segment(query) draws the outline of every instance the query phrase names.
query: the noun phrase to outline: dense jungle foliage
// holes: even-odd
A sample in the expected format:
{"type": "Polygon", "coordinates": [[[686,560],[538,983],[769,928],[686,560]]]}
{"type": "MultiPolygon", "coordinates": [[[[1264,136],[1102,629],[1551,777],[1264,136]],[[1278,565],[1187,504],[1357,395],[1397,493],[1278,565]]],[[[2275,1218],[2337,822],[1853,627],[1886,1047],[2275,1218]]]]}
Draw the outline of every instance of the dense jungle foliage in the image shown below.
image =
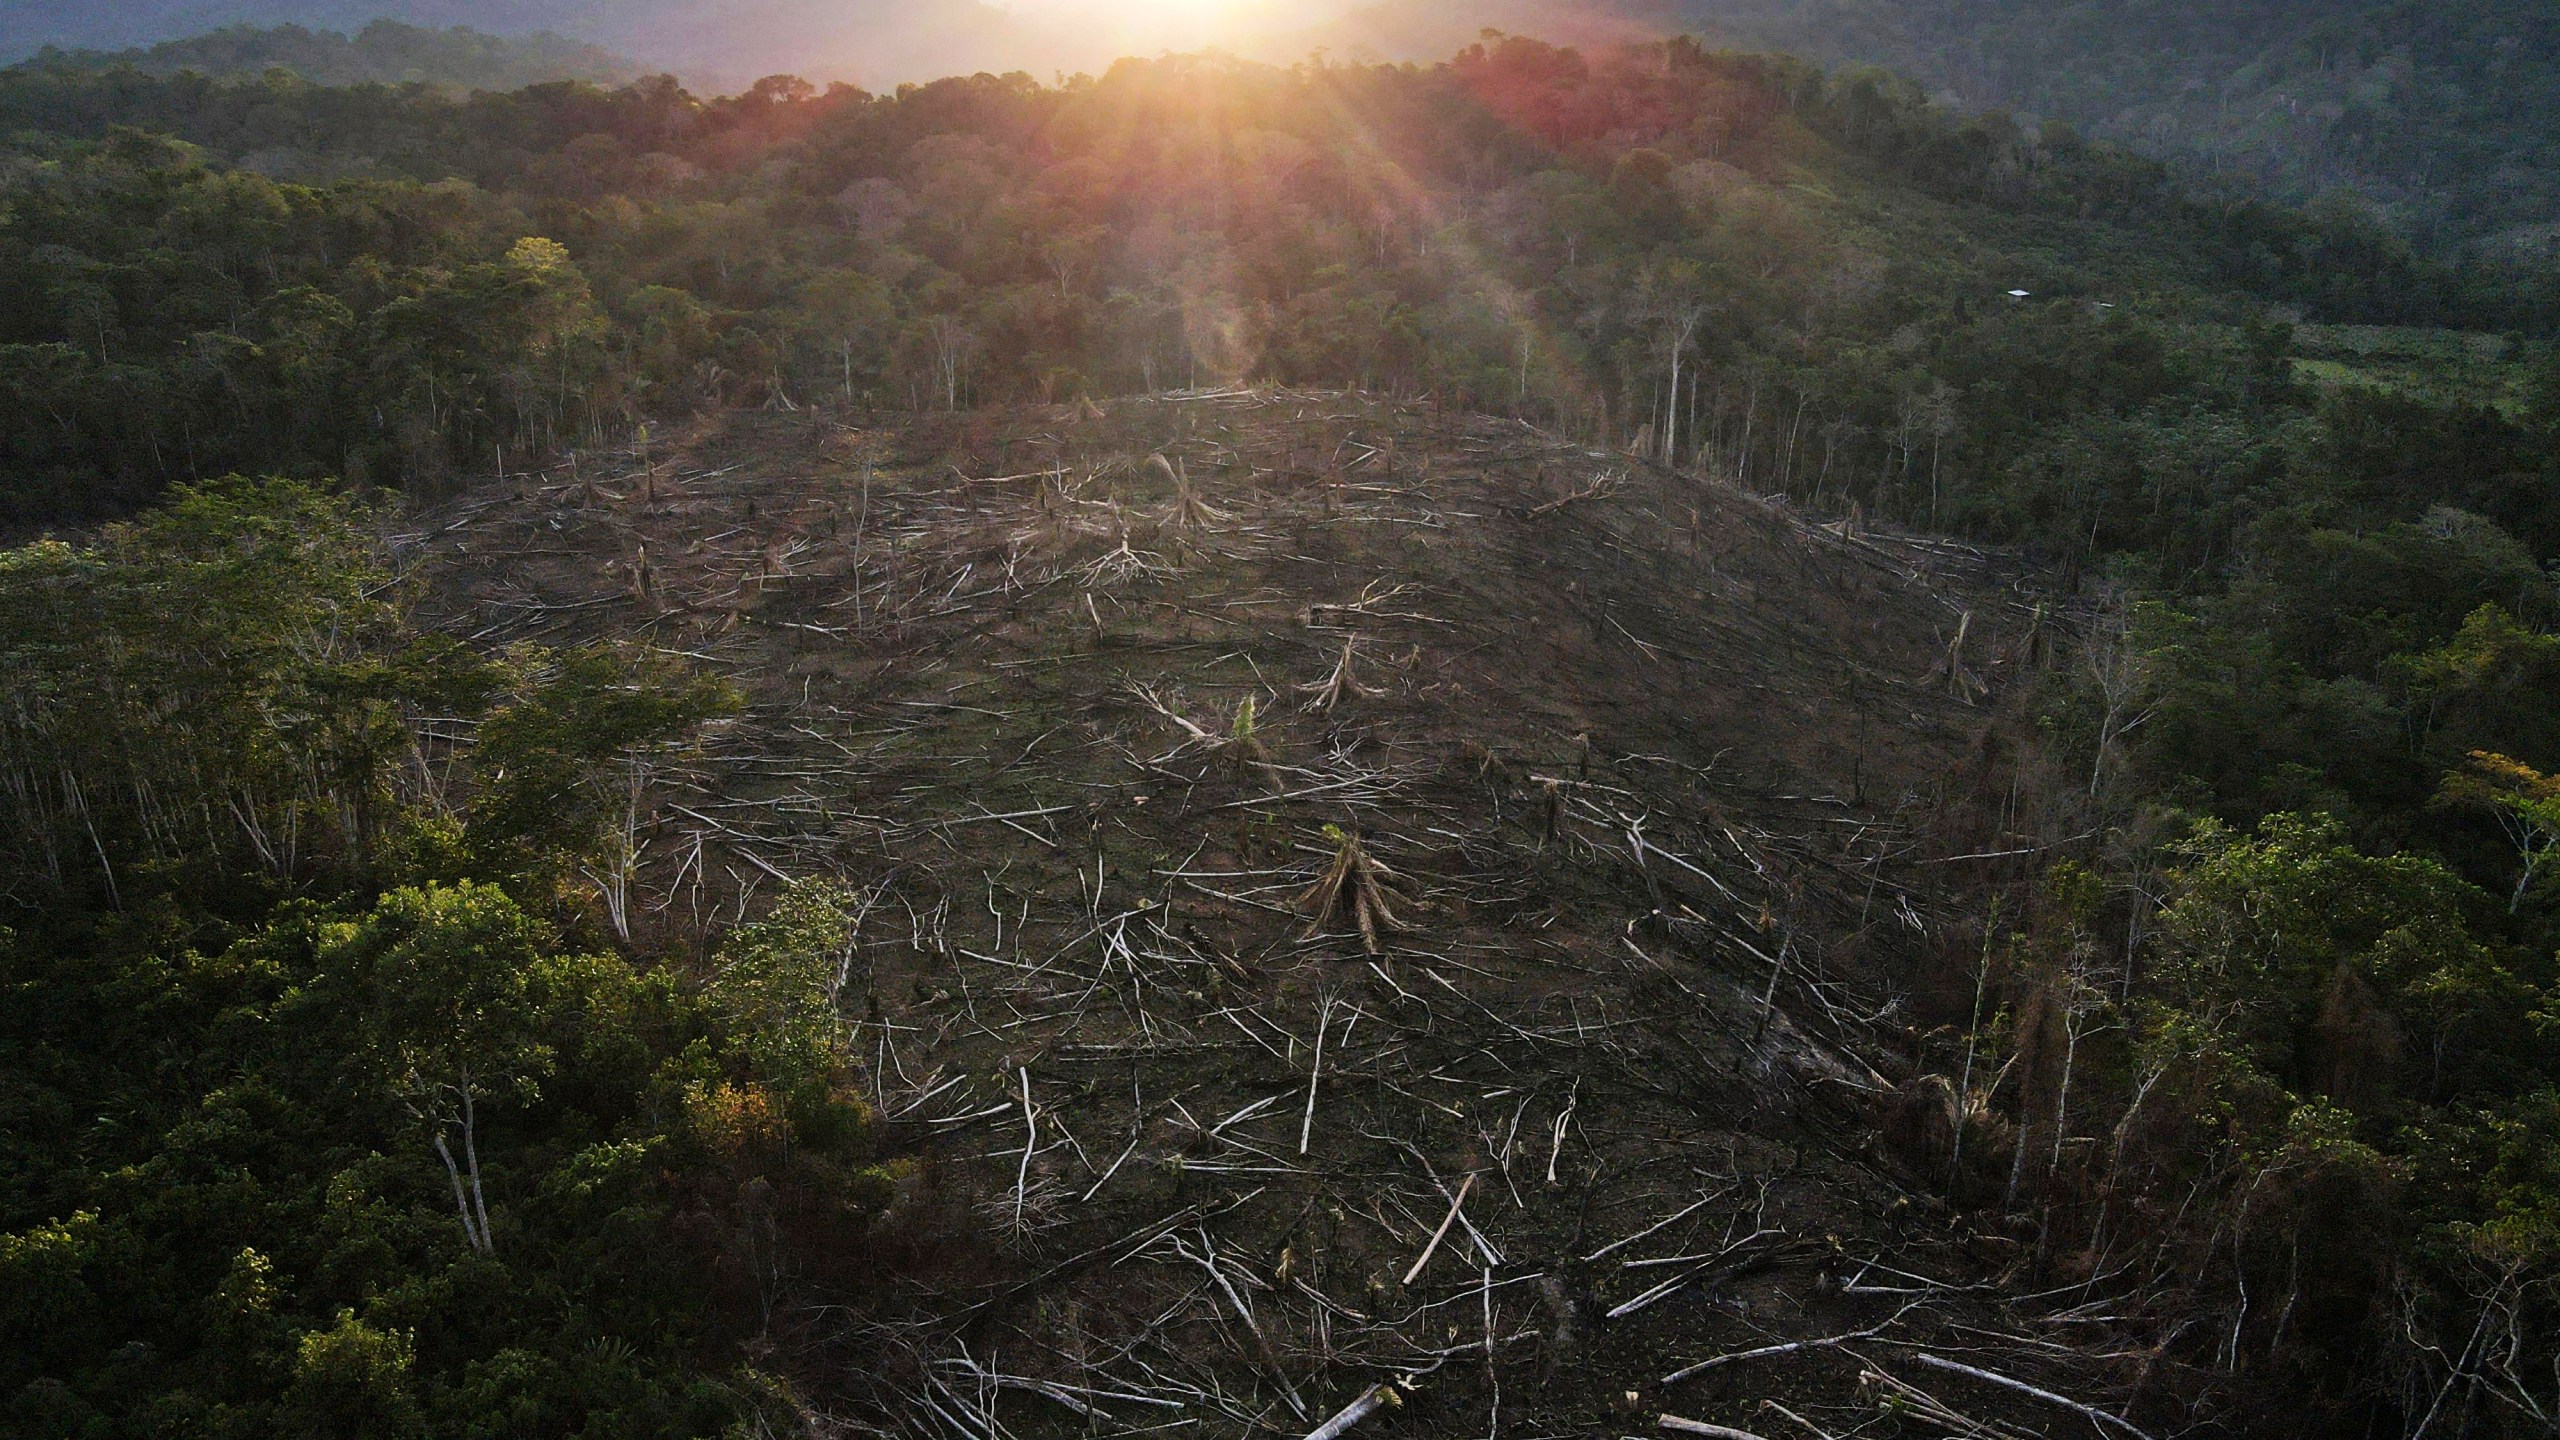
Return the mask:
{"type": "Polygon", "coordinates": [[[1938,111],[1902,82],[1672,43],[1593,57],[1510,38],[1429,69],[1151,61],[1057,87],[985,75],[877,96],[779,80],[712,102],[663,81],[480,95],[34,68],[0,76],[0,499],[20,534],[138,515],[83,543],[33,542],[0,562],[8,1005],[0,1008],[0,1310],[10,1425],[26,1434],[703,1434],[759,1404],[750,1337],[771,1226],[876,1210],[884,1194],[832,1021],[844,902],[815,888],[699,957],[624,955],[608,907],[630,769],[721,720],[721,688],[613,653],[478,655],[410,628],[358,497],[438,495],[723,406],[952,409],[1254,380],[1384,390],[1501,413],[1842,516],[2027,546],[2100,618],[2057,667],[2009,826],[2050,829],[2025,866],[1981,882],[1999,915],[1952,966],[1963,1003],[1914,1049],[1950,1076],[1954,1202],[2026,1216],[2040,1272],[2068,1284],[2145,1269],[2195,1305],[2197,1357],[2247,1375],[2301,1425],[2523,1435],[2547,1426],[2560,1258],[2560,591],[2560,360],[2542,346],[2550,303],[2500,270],[2435,262],[2354,214],[2195,199],[2174,173],[2070,133],[1938,111]]]}
{"type": "Polygon", "coordinates": [[[410,626],[365,514],[291,480],[186,486],[146,518],[77,547],[47,541],[0,557],[0,641],[8,662],[6,930],[0,932],[0,1208],[0,1382],[12,1435],[712,1434],[761,1402],[756,1375],[719,1361],[751,1329],[777,1226],[862,1223],[888,1193],[829,1013],[853,919],[839,894],[813,883],[727,937],[687,984],[625,956],[582,899],[632,859],[620,843],[633,766],[675,753],[735,705],[727,689],[610,652],[476,654],[410,626]]]}

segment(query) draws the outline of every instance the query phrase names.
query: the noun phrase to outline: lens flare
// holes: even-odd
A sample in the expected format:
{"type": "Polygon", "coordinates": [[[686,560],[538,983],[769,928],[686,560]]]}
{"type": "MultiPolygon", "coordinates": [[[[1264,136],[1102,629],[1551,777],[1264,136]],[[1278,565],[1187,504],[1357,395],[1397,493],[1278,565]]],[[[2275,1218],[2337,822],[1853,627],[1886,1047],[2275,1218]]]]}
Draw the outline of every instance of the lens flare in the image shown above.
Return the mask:
{"type": "Polygon", "coordinates": [[[1020,0],[1012,7],[1025,15],[1042,20],[1084,40],[1109,44],[1123,53],[1142,54],[1236,44],[1258,27],[1248,22],[1265,7],[1252,0],[1020,0]]]}

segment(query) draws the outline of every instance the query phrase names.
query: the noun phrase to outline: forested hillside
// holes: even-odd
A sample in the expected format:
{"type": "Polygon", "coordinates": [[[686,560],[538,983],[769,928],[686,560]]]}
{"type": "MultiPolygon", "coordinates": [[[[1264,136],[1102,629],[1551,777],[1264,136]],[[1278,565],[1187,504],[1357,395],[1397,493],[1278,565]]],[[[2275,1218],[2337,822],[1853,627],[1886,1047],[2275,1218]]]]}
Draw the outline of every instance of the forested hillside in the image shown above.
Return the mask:
{"type": "Polygon", "coordinates": [[[2054,8],[1976,0],[1914,15],[1913,34],[1941,36],[1937,48],[1879,54],[1879,62],[1942,81],[1976,103],[1999,102],[2081,122],[2097,133],[2167,154],[2198,157],[2227,173],[2305,200],[2329,189],[2368,194],[2399,211],[2416,233],[2433,239],[2502,238],[2551,257],[2553,215],[2560,200],[2560,14],[2537,4],[2436,5],[2387,0],[2342,5],[2318,0],[2258,0],[2179,13],[2133,4],[2054,8]]]}
{"type": "Polygon", "coordinates": [[[221,79],[255,78],[280,68],[316,85],[423,84],[460,91],[513,90],[556,80],[616,85],[639,77],[639,67],[596,47],[547,34],[508,39],[465,28],[432,30],[379,19],[351,35],[290,25],[271,28],[236,27],[139,48],[112,51],[45,49],[25,63],[52,69],[99,70],[127,67],[159,77],[190,71],[221,79]]]}
{"type": "Polygon", "coordinates": [[[2560,17],[2538,0],[2436,6],[2414,0],[2245,0],[2227,5],[2050,5],[2000,0],[1336,0],[1301,5],[1225,0],[1193,18],[1065,0],[1026,0],[999,8],[964,0],[897,5],[761,0],[751,8],[668,0],[617,6],[578,0],[495,6],[473,0],[235,0],[227,5],[70,5],[39,0],[0,17],[0,56],[27,56],[41,46],[136,53],[147,69],[246,69],[240,57],[284,44],[283,62],[315,79],[400,79],[427,72],[467,72],[458,86],[621,77],[603,56],[544,46],[533,65],[449,52],[423,60],[415,38],[371,56],[291,40],[300,25],[357,32],[385,14],[416,26],[468,26],[510,37],[544,27],[702,84],[736,88],[777,71],[885,88],[936,74],[1102,72],[1123,46],[1143,54],[1212,37],[1242,54],[1287,63],[1318,50],[1359,60],[1432,61],[1474,41],[1482,27],[1597,45],[1692,33],[1715,45],[1885,68],[1966,110],[1996,108],[2065,121],[2093,136],[2219,174],[2235,192],[2267,192],[2299,205],[2331,194],[2366,205],[2422,246],[2535,266],[2546,277],[2560,262],[2553,219],[2560,192],[2560,17]],[[185,38],[216,24],[287,27],[285,39],[185,38]]]}
{"type": "Polygon", "coordinates": [[[1564,0],[1557,4],[1394,0],[1355,13],[1325,33],[1337,48],[1426,57],[1464,43],[1481,24],[1537,35],[1621,39],[1643,34],[1698,33],[1718,44],[1786,51],[1830,64],[1867,63],[1907,75],[1966,109],[1999,107],[2067,121],[2097,136],[2161,156],[2192,160],[2242,186],[2265,187],[2300,204],[2335,191],[2379,206],[2422,242],[2554,265],[2560,173],[2560,14],[2534,0],[2445,5],[2409,0],[2242,0],[2198,7],[2115,0],[2065,6],[2018,0],[1564,0]]]}
{"type": "Polygon", "coordinates": [[[712,101],[663,80],[478,94],[39,66],[0,73],[1,648],[0,1404],[26,1435],[1128,1433],[1169,1423],[1306,1434],[1347,1408],[1384,1433],[1618,1433],[1666,1409],[1759,1432],[2540,1435],[2560,1408],[2560,370],[2549,294],[2343,211],[2231,199],[2072,130],[1938,108],[1910,81],[1670,40],[1593,53],[1494,38],[1427,68],[1166,57],[1055,85],[982,75],[879,95],[780,79],[712,101]]]}
{"type": "MultiPolygon", "coordinates": [[[[780,81],[707,104],[660,80],[616,92],[566,85],[470,98],[33,69],[0,76],[0,118],[21,138],[0,236],[0,381],[17,412],[4,502],[21,523],[112,512],[175,480],[248,467],[427,482],[620,435],[667,402],[958,404],[1139,389],[1233,374],[1435,391],[1462,405],[1509,405],[1612,441],[1649,429],[1682,455],[1739,424],[1770,444],[1751,388],[1719,396],[1693,359],[1748,356],[1803,402],[1802,428],[1833,427],[1828,459],[1896,514],[1917,445],[1907,416],[1918,355],[1894,347],[1929,306],[1981,344],[2042,322],[2057,346],[2075,329],[2216,316],[2223,291],[2331,321],[2526,327],[2546,312],[2502,273],[2449,269],[2351,216],[2194,201],[2159,167],[2075,139],[1936,111],[1905,86],[1683,48],[1691,73],[1602,73],[1524,42],[1424,73],[1212,67],[1196,83],[1245,92],[1256,120],[1197,154],[1140,133],[1163,104],[1128,76],[1057,89],[981,76],[895,100],[780,81]]],[[[1950,429],[1932,448],[1992,484],[2015,437],[1950,429]]]]}
{"type": "MultiPolygon", "coordinates": [[[[693,0],[556,0],[502,5],[473,0],[151,0],[107,6],[29,0],[0,15],[0,59],[30,55],[44,45],[108,52],[158,46],[218,25],[295,25],[357,33],[377,18],[515,36],[550,29],[710,88],[741,88],[762,75],[785,72],[882,88],[950,73],[1101,73],[1124,48],[1144,54],[1211,41],[1252,57],[1288,64],[1318,50],[1355,60],[1435,61],[1474,41],[1483,28],[1593,45],[1695,33],[1712,47],[1786,52],[1826,65],[1880,65],[1963,110],[1996,108],[2068,122],[2090,135],[2217,173],[2238,193],[2264,192],[2300,205],[2334,193],[2373,207],[2419,244],[2552,268],[2560,181],[2560,19],[2542,0],[2488,0],[2451,6],[2418,0],[2241,0],[2201,7],[2112,0],[2070,5],[2001,0],[1323,0],[1293,5],[1234,0],[1198,7],[1077,0],[927,0],[919,4],[794,0],[708,6],[693,0]]],[[[398,79],[369,62],[329,77],[398,79]]]]}

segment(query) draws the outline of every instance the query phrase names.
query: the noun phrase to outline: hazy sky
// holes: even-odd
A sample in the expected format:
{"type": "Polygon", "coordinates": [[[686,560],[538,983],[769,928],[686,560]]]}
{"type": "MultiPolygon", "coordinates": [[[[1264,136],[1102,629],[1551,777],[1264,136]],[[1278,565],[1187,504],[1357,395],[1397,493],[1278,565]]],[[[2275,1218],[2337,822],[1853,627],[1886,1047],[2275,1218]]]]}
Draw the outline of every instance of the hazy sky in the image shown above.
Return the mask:
{"type": "Polygon", "coordinates": [[[462,24],[501,35],[551,30],[609,48],[643,65],[673,71],[700,88],[732,88],[767,74],[790,72],[818,81],[849,79],[873,88],[979,70],[1023,70],[1040,77],[1102,69],[1118,56],[1218,46],[1263,59],[1293,61],[1322,46],[1343,58],[1444,56],[1485,22],[1560,39],[1587,39],[1574,17],[1646,4],[1646,0],[0,0],[0,62],[43,47],[116,49],[191,35],[229,24],[298,23],[350,32],[377,17],[435,26],[462,24]]]}
{"type": "Polygon", "coordinates": [[[1269,0],[989,0],[1000,7],[1069,33],[1093,38],[1134,53],[1165,49],[1187,49],[1259,38],[1280,31],[1308,29],[1352,7],[1352,3],[1327,3],[1323,0],[1284,4],[1269,0]]]}
{"type": "Polygon", "coordinates": [[[1091,68],[1119,54],[1243,44],[1314,27],[1354,6],[1358,0],[843,0],[107,0],[0,0],[0,57],[27,54],[48,43],[71,48],[119,48],[176,38],[231,24],[299,23],[349,31],[378,16],[431,25],[466,24],[501,35],[548,29],[615,48],[649,64],[732,73],[769,67],[829,71],[852,67],[873,84],[975,68],[1091,68]]]}

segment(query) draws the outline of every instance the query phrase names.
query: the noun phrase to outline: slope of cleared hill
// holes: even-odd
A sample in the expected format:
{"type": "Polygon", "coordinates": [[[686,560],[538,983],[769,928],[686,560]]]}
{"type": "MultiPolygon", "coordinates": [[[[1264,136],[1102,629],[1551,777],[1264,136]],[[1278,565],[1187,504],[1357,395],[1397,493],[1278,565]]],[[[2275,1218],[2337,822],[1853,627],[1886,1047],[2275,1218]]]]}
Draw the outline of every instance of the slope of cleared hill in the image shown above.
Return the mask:
{"type": "Polygon", "coordinates": [[[1944,1100],[1895,1087],[1919,977],[1965,946],[1944,882],[2001,850],[2000,700],[2060,627],[2001,556],[1817,525],[1753,495],[1557,441],[1516,423],[1326,393],[1242,392],[853,426],[811,414],[728,416],[671,445],[514,481],[434,512],[401,539],[432,613],[477,643],[619,637],[716,668],[747,688],[751,709],[704,751],[653,774],[665,819],[641,832],[634,929],[680,949],[705,918],[750,910],[786,876],[830,874],[864,887],[866,919],[848,966],[885,1127],[912,1174],[881,1233],[828,1245],[800,1215],[773,1215],[811,1269],[737,1275],[772,1307],[782,1370],[825,1377],[810,1406],[905,1433],[1306,1433],[1383,1382],[1410,1382],[1380,1433],[1595,1434],[1666,1412],[1797,1434],[1763,1399],[1839,1434],[1888,1405],[2035,1430],[2090,1424],[2014,1383],[2111,1409],[2127,1399],[2141,1334],[1997,1283],[2018,1242],[1952,1223],[1907,1167],[1946,1163],[1944,1100]],[[878,1298],[856,1311],[811,1308],[809,1297],[861,1287],[878,1298]]]}

